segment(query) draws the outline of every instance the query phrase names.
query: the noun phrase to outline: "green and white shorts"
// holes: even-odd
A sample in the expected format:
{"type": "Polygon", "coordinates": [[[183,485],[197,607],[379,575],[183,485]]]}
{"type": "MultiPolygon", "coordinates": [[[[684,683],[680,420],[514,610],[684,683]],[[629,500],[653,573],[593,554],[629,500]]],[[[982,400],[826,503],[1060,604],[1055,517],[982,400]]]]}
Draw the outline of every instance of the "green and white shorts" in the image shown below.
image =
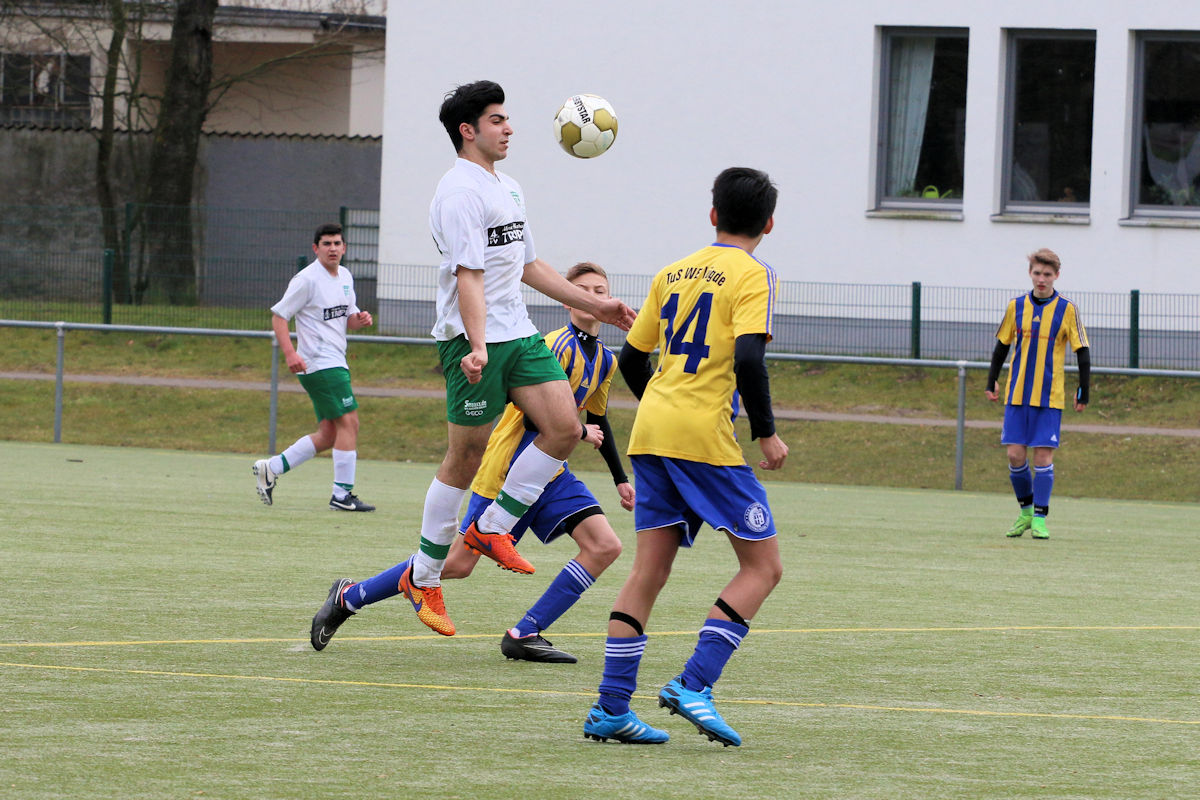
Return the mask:
{"type": "Polygon", "coordinates": [[[451,340],[437,342],[439,353],[447,387],[447,418],[449,422],[466,426],[478,426],[489,423],[502,413],[508,400],[508,393],[511,388],[567,379],[562,366],[546,344],[544,338],[539,334],[511,341],[487,344],[488,362],[478,383],[469,384],[460,366],[460,361],[472,351],[466,337],[461,335],[451,340]]]}
{"type": "Polygon", "coordinates": [[[318,421],[336,419],[358,408],[358,404],[352,390],[349,370],[341,367],[335,367],[297,376],[301,384],[311,399],[318,421]]]}

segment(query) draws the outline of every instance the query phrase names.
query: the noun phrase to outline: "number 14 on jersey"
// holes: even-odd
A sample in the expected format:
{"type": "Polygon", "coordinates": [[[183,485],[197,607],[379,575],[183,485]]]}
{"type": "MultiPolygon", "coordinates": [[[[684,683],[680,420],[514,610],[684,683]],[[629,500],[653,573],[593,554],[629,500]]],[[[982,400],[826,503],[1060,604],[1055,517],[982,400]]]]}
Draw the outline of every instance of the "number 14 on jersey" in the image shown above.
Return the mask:
{"type": "Polygon", "coordinates": [[[660,319],[667,320],[664,339],[669,354],[687,356],[684,366],[684,373],[696,374],[701,360],[709,356],[709,347],[705,342],[713,297],[711,293],[707,292],[701,294],[682,323],[676,328],[676,317],[678,313],[679,293],[672,293],[666,302],[660,309],[660,319]],[[686,340],[690,331],[690,340],[686,340]]]}

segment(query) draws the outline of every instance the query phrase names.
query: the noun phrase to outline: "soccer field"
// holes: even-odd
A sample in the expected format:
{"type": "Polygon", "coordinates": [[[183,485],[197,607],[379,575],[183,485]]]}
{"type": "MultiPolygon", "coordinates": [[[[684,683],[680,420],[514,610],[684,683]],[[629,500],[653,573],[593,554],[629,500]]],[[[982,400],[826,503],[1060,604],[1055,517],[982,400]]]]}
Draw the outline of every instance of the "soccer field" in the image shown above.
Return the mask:
{"type": "Polygon", "coordinates": [[[630,746],[584,740],[581,727],[601,673],[606,616],[633,557],[632,517],[619,509],[607,476],[593,481],[627,547],[621,558],[548,635],[580,658],[575,666],[506,662],[498,641],[574,552],[569,543],[522,545],[538,573],[524,577],[481,565],[472,579],[446,583],[446,601],[460,634],[447,640],[422,626],[401,597],[351,618],[321,654],[308,645],[309,622],[336,577],[366,578],[412,552],[432,465],[360,461],[356,491],[380,510],[372,515],[327,512],[331,462],[319,459],[281,479],[270,509],[257,501],[248,457],[84,446],[0,443],[0,559],[8,611],[0,620],[0,794],[9,797],[217,798],[430,797],[469,798],[1174,798],[1198,796],[1200,783],[1200,505],[1055,499],[1048,542],[1004,538],[1016,504],[1006,495],[768,483],[786,571],[716,689],[717,706],[746,742],[741,748],[721,748],[657,706],[654,696],[682,667],[710,604],[735,568],[725,537],[705,529],[695,550],[682,552],[650,623],[634,711],[672,736],[664,746],[630,746]]]}

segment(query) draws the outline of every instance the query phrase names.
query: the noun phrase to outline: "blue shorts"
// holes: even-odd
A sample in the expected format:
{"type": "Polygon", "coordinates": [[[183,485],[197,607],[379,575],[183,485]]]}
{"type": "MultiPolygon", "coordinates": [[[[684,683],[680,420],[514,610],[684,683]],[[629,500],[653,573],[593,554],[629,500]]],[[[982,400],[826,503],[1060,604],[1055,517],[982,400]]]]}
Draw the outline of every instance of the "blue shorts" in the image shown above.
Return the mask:
{"type": "Polygon", "coordinates": [[[1041,447],[1058,448],[1062,409],[1019,405],[1006,405],[1001,437],[1001,443],[1005,445],[1021,445],[1031,447],[1041,447]]]}
{"type": "Polygon", "coordinates": [[[765,490],[748,465],[717,466],[691,461],[651,455],[632,455],[631,459],[636,486],[635,529],[639,531],[679,525],[683,527],[682,546],[691,547],[702,522],[744,540],[760,540],[774,537],[776,533],[765,490]]]}
{"type": "MultiPolygon", "coordinates": [[[[520,519],[511,532],[515,540],[519,541],[526,530],[532,530],[535,536],[544,543],[549,543],[566,532],[565,523],[570,517],[588,509],[595,509],[595,513],[601,513],[599,502],[580,480],[568,470],[564,470],[545,489],[540,497],[520,519]]],[[[464,531],[469,524],[477,519],[494,500],[472,492],[466,513],[460,525],[460,532],[464,531]]]]}

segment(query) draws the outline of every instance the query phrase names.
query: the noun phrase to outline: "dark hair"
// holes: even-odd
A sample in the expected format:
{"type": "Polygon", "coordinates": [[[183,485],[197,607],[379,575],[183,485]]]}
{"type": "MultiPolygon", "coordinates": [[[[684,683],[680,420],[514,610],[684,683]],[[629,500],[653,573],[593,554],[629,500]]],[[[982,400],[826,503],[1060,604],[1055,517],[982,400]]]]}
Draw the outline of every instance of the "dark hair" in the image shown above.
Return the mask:
{"type": "Polygon", "coordinates": [[[570,282],[573,282],[581,276],[587,274],[595,274],[607,280],[608,278],[606,271],[601,267],[593,262],[584,261],[576,264],[567,270],[565,278],[570,282]]]}
{"type": "Polygon", "coordinates": [[[773,213],[776,205],[778,190],[765,172],[749,168],[734,167],[724,170],[715,179],[712,190],[713,206],[717,213],[717,231],[735,235],[756,236],[762,233],[773,213]]]}
{"type": "Polygon", "coordinates": [[[463,142],[460,125],[466,122],[477,130],[479,120],[488,106],[505,102],[505,92],[496,82],[483,80],[459,86],[445,95],[439,114],[439,119],[445,128],[457,153],[462,150],[463,142]]]}
{"type": "Polygon", "coordinates": [[[336,223],[326,223],[317,228],[314,237],[313,244],[318,245],[322,237],[327,236],[343,236],[343,229],[341,225],[336,223]]]}

